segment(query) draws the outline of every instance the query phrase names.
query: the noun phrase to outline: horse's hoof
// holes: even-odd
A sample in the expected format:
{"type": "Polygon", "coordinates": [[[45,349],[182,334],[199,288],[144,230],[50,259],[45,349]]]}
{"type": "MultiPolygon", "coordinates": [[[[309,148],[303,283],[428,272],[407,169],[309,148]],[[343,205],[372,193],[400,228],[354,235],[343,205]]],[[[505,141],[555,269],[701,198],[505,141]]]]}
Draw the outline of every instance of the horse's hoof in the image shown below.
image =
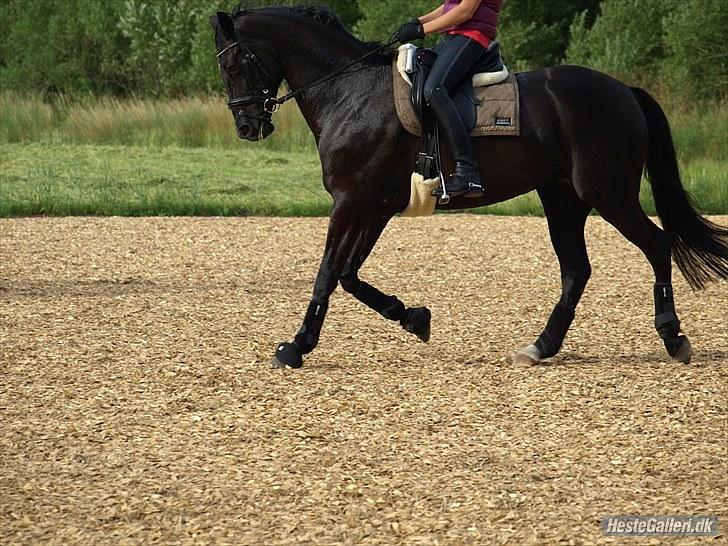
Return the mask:
{"type": "Polygon", "coordinates": [[[691,360],[692,354],[692,347],[690,342],[687,336],[679,336],[678,340],[680,344],[675,352],[672,357],[675,361],[680,362],[685,364],[689,364],[691,360]]]}
{"type": "Polygon", "coordinates": [[[541,362],[540,352],[535,345],[531,344],[515,353],[512,358],[513,364],[518,365],[535,365],[541,362]]]}
{"type": "Polygon", "coordinates": [[[283,369],[287,368],[292,369],[300,369],[303,365],[303,361],[301,351],[295,344],[284,342],[278,345],[276,352],[272,358],[271,363],[272,368],[277,369],[283,369]]]}
{"type": "Polygon", "coordinates": [[[407,331],[414,334],[422,341],[426,343],[430,340],[431,329],[430,325],[431,321],[431,313],[429,309],[425,307],[409,309],[406,316],[402,322],[402,327],[407,331]]]}

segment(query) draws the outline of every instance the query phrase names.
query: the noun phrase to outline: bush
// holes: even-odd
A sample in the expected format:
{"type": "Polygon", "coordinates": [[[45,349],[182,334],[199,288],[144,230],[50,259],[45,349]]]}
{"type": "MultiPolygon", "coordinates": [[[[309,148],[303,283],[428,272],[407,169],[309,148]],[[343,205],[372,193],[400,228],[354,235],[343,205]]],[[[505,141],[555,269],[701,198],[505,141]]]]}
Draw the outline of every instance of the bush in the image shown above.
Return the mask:
{"type": "Polygon", "coordinates": [[[0,36],[0,83],[3,87],[22,91],[61,92],[76,91],[100,93],[109,92],[115,93],[127,91],[130,84],[125,60],[129,50],[127,42],[116,25],[123,6],[123,0],[109,0],[102,2],[91,0],[67,0],[56,3],[51,9],[44,0],[9,0],[2,9],[2,22],[0,36]]]}
{"type": "Polygon", "coordinates": [[[674,92],[684,97],[691,96],[699,98],[718,98],[728,93],[728,49],[725,32],[728,27],[728,4],[723,0],[689,0],[680,4],[678,8],[667,15],[663,23],[665,48],[667,55],[663,62],[662,73],[674,92]]]}
{"type": "Polygon", "coordinates": [[[599,0],[551,0],[547,2],[540,0],[517,0],[505,2],[501,18],[499,40],[503,43],[504,57],[512,70],[530,70],[559,64],[563,61],[569,40],[569,28],[571,22],[577,14],[583,12],[585,24],[591,24],[596,14],[599,0]]]}
{"type": "Polygon", "coordinates": [[[663,19],[672,9],[672,0],[605,0],[601,5],[601,13],[591,28],[588,28],[588,22],[585,14],[576,17],[571,27],[571,41],[567,50],[566,58],[567,62],[591,67],[633,84],[646,84],[654,81],[665,53],[662,43],[663,19]]]}
{"type": "Polygon", "coordinates": [[[402,24],[411,18],[421,16],[431,11],[436,7],[436,3],[431,0],[359,0],[361,17],[355,29],[357,34],[364,40],[386,41],[402,24]]]}

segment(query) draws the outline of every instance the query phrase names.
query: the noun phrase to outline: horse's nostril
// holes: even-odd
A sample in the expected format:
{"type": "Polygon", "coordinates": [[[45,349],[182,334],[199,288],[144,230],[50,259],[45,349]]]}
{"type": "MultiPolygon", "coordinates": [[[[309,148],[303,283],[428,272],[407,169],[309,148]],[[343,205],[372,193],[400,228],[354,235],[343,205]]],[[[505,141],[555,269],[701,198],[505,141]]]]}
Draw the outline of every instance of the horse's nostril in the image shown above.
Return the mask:
{"type": "Polygon", "coordinates": [[[248,124],[245,124],[241,125],[239,130],[240,130],[241,135],[245,136],[249,136],[251,132],[251,126],[248,124]]]}

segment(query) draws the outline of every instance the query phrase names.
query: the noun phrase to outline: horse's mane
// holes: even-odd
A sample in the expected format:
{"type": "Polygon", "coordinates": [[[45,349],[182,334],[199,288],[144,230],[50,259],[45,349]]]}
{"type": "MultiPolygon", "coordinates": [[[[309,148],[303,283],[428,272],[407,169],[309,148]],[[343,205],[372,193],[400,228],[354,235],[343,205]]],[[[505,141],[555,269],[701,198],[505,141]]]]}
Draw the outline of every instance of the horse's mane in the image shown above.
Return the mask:
{"type": "MultiPolygon", "coordinates": [[[[336,13],[330,7],[321,5],[271,5],[263,7],[244,8],[244,2],[240,2],[234,9],[231,15],[234,19],[246,14],[271,12],[289,14],[311,19],[325,27],[329,28],[341,33],[350,39],[355,41],[370,50],[380,46],[380,42],[362,42],[349,31],[336,13]]],[[[388,59],[392,59],[394,52],[390,49],[382,52],[383,56],[388,59]]]]}
{"type": "Polygon", "coordinates": [[[270,11],[287,13],[313,19],[323,25],[350,34],[337,14],[329,7],[320,5],[277,5],[273,4],[265,7],[249,8],[245,8],[243,1],[234,8],[231,17],[236,18],[247,13],[258,13],[270,11]]]}

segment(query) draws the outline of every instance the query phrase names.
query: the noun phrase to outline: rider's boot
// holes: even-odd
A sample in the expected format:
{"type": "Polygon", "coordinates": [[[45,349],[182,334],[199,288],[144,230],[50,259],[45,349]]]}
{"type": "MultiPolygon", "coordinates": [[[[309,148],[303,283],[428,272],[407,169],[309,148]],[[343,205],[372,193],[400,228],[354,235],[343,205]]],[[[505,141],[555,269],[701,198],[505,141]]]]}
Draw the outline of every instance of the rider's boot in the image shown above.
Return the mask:
{"type": "MultiPolygon", "coordinates": [[[[481,182],[477,163],[475,158],[475,154],[470,136],[455,105],[449,97],[445,88],[441,87],[435,90],[430,97],[430,105],[440,128],[444,132],[455,160],[455,168],[450,178],[446,182],[447,193],[451,196],[481,197],[485,192],[481,182]]],[[[444,195],[441,187],[432,192],[432,195],[439,196],[444,195]]]]}

